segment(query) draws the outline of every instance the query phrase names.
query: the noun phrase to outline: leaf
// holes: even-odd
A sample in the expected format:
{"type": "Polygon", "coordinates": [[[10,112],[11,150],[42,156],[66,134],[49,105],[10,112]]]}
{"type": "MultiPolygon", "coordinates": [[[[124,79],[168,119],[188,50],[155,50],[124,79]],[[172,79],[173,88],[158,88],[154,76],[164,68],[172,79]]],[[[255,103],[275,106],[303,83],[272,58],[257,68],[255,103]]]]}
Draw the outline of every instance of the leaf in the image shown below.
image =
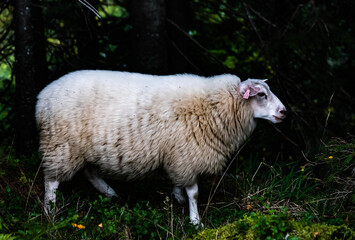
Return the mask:
{"type": "Polygon", "coordinates": [[[345,160],[345,163],[348,164],[350,163],[353,158],[353,155],[355,154],[350,154],[350,156],[349,154],[345,160]]]}

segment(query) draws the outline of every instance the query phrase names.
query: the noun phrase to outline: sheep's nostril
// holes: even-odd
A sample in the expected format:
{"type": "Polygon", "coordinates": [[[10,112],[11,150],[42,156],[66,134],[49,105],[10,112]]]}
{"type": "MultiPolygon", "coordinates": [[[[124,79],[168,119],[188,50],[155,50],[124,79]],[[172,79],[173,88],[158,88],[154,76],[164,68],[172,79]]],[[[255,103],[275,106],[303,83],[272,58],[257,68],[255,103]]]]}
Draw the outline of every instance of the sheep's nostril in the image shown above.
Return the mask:
{"type": "Polygon", "coordinates": [[[287,109],[282,109],[278,112],[281,112],[279,113],[285,116],[287,111],[285,110],[287,109]]]}

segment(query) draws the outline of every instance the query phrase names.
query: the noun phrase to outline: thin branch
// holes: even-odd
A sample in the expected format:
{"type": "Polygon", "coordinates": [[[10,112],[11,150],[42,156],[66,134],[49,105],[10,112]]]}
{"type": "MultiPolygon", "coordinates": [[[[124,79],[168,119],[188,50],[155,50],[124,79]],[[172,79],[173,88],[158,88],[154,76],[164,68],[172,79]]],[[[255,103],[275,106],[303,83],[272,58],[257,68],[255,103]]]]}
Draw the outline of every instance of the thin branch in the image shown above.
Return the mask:
{"type": "Polygon", "coordinates": [[[204,72],[200,69],[188,58],[172,40],[170,40],[170,42],[173,46],[184,59],[192,66],[198,71],[201,73],[202,73],[204,72]]]}
{"type": "Polygon", "coordinates": [[[100,14],[99,13],[90,3],[85,0],[77,0],[91,11],[98,17],[101,18],[100,14]]]}
{"type": "Polygon", "coordinates": [[[272,23],[271,21],[267,19],[263,16],[260,14],[261,13],[257,11],[251,7],[249,7],[250,10],[261,19],[270,25],[275,28],[277,28],[276,24],[272,23]]]}
{"type": "Polygon", "coordinates": [[[252,137],[251,137],[246,141],[244,143],[238,150],[224,172],[221,177],[215,188],[213,193],[211,194],[210,195],[208,199],[207,205],[202,215],[202,217],[204,216],[208,209],[208,207],[213,198],[216,193],[218,188],[227,172],[231,166],[232,164],[236,159],[239,154],[246,144],[250,141],[252,137]]]}
{"type": "Polygon", "coordinates": [[[285,135],[282,131],[273,124],[269,123],[274,127],[274,129],[278,132],[288,141],[296,147],[299,148],[298,144],[285,135]]]}
{"type": "MultiPolygon", "coordinates": [[[[328,125],[328,121],[331,113],[331,111],[329,110],[326,118],[323,130],[323,135],[322,133],[323,138],[324,138],[327,125],[328,125]]],[[[329,100],[328,106],[328,110],[330,105],[331,105],[333,97],[334,97],[334,91],[329,100]]]]}
{"type": "Polygon", "coordinates": [[[184,30],[178,25],[173,21],[171,19],[167,18],[167,21],[175,27],[180,31],[183,33],[193,42],[205,52],[205,53],[222,66],[229,72],[230,72],[230,69],[227,68],[221,60],[220,60],[211,53],[210,54],[209,50],[204,47],[197,41],[193,38],[184,30]]]}
{"type": "Polygon", "coordinates": [[[251,17],[250,11],[249,10],[249,6],[244,2],[246,1],[242,1],[243,6],[245,10],[249,21],[251,25],[254,30],[254,31],[259,39],[260,43],[262,48],[264,48],[265,44],[258,30],[257,29],[255,24],[251,17]]]}

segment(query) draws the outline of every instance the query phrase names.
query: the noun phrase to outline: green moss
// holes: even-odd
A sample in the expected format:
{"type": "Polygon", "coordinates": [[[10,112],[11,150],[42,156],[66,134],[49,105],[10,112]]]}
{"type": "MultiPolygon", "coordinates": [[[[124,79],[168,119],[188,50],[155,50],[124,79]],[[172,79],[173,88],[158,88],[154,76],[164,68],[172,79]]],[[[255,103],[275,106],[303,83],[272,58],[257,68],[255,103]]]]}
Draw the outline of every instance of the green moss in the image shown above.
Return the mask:
{"type": "Polygon", "coordinates": [[[325,239],[354,239],[355,235],[354,231],[352,231],[349,227],[345,225],[341,225],[339,226],[323,224],[313,223],[312,224],[303,222],[293,222],[292,225],[293,226],[292,231],[292,235],[294,235],[301,239],[316,239],[320,240],[325,239]]]}
{"type": "Polygon", "coordinates": [[[250,231],[250,227],[247,223],[239,221],[236,221],[236,222],[222,226],[222,227],[215,229],[206,229],[198,233],[192,238],[197,240],[210,239],[255,239],[255,234],[254,236],[253,231],[250,231]]]}
{"type": "Polygon", "coordinates": [[[197,240],[208,239],[285,239],[286,235],[288,240],[305,239],[303,240],[311,239],[315,239],[319,240],[324,239],[352,239],[355,237],[355,233],[346,225],[337,226],[324,224],[300,222],[297,222],[291,219],[287,213],[283,212],[276,214],[270,210],[269,214],[253,213],[246,215],[241,219],[232,223],[220,227],[215,229],[204,229],[193,236],[193,239],[197,240]]]}

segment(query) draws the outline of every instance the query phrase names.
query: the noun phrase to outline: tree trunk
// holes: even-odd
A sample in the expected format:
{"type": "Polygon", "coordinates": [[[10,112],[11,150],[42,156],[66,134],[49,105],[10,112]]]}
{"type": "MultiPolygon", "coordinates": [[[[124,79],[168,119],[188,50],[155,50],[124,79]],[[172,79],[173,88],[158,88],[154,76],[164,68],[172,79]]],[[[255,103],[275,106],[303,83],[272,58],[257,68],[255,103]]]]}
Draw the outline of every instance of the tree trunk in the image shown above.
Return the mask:
{"type": "Polygon", "coordinates": [[[132,35],[132,46],[130,66],[130,70],[144,73],[159,74],[166,74],[169,72],[168,65],[168,59],[166,35],[166,19],[165,0],[131,0],[131,7],[132,35]]]}
{"type": "Polygon", "coordinates": [[[29,154],[35,150],[37,145],[37,134],[35,122],[35,108],[36,96],[39,90],[45,83],[46,73],[43,69],[46,69],[45,63],[45,57],[36,54],[40,52],[45,55],[43,39],[43,28],[41,29],[42,33],[36,33],[34,17],[34,13],[41,14],[39,9],[34,10],[34,0],[15,0],[14,10],[15,28],[15,68],[16,90],[15,109],[16,113],[15,128],[15,146],[18,154],[29,154]],[[45,72],[38,72],[40,68],[45,72]]]}

